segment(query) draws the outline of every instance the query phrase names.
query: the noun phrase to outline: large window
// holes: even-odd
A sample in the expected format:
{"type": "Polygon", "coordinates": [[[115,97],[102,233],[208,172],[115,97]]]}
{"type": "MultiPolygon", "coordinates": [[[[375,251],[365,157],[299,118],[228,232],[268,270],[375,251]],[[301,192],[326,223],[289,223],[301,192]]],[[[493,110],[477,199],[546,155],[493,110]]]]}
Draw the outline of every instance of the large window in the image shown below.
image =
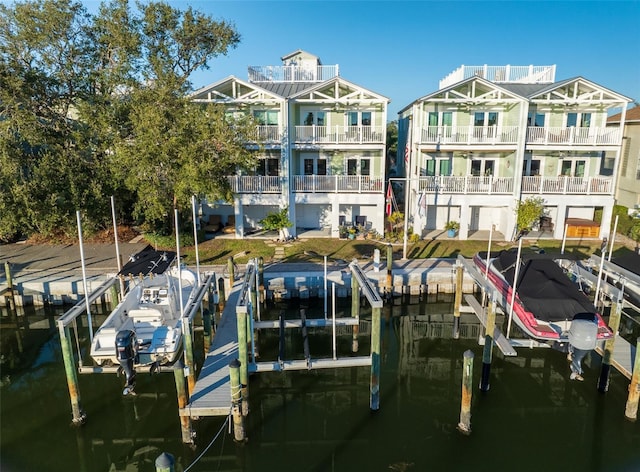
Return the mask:
{"type": "Polygon", "coordinates": [[[428,126],[452,126],[452,112],[429,112],[428,119],[428,126]]]}
{"type": "Polygon", "coordinates": [[[530,112],[528,118],[528,126],[544,127],[545,123],[545,114],[543,113],[537,113],[530,112]]]}
{"type": "Polygon", "coordinates": [[[350,111],[347,115],[348,122],[348,126],[360,126],[358,125],[367,126],[371,126],[372,122],[372,112],[366,112],[350,111]]]}
{"type": "Polygon", "coordinates": [[[326,121],[325,119],[326,115],[324,111],[315,111],[313,112],[308,112],[305,117],[304,121],[304,125],[309,126],[313,125],[322,126],[326,126],[326,121]]]}
{"type": "Polygon", "coordinates": [[[591,113],[567,113],[567,120],[566,127],[575,127],[579,125],[581,127],[589,127],[591,122],[591,113]]]}
{"type": "Polygon", "coordinates": [[[275,158],[266,158],[264,159],[260,159],[256,170],[256,174],[262,176],[279,176],[279,160],[275,158]]]}
{"type": "Polygon", "coordinates": [[[449,158],[433,158],[425,160],[424,175],[429,176],[449,176],[451,173],[451,167],[449,158]]]}
{"type": "Polygon", "coordinates": [[[304,175],[327,175],[327,160],[323,158],[305,158],[303,162],[304,171],[304,175]]]}
{"type": "Polygon", "coordinates": [[[371,159],[367,158],[351,158],[346,161],[347,168],[346,169],[347,175],[364,175],[368,176],[371,175],[371,159]]]}
{"type": "Polygon", "coordinates": [[[254,110],[253,113],[254,118],[258,125],[278,125],[278,111],[274,110],[254,110]]]}
{"type": "Polygon", "coordinates": [[[586,172],[586,160],[580,160],[566,159],[561,161],[560,174],[564,176],[584,177],[586,172]]]}
{"type": "Polygon", "coordinates": [[[491,159],[485,159],[479,160],[472,160],[471,165],[471,176],[487,176],[494,175],[494,169],[495,161],[491,159]]]}
{"type": "Polygon", "coordinates": [[[490,126],[494,126],[498,124],[498,112],[476,112],[474,115],[474,126],[481,127],[490,126]]]}

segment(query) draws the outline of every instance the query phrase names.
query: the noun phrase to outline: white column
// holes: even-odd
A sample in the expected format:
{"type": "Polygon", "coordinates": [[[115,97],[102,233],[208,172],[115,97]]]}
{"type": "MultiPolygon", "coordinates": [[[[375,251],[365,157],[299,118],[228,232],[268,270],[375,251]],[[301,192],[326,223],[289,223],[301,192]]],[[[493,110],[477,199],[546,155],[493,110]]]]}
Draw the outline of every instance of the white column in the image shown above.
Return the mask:
{"type": "Polygon", "coordinates": [[[331,209],[331,237],[339,237],[339,221],[340,209],[339,198],[337,198],[337,195],[330,195],[331,209]]]}
{"type": "Polygon", "coordinates": [[[611,225],[612,221],[613,205],[613,201],[609,204],[603,206],[602,217],[600,229],[600,239],[606,237],[610,240],[611,225]]]}
{"type": "Polygon", "coordinates": [[[234,200],[235,225],[235,233],[236,239],[244,239],[244,213],[243,206],[241,202],[240,198],[236,197],[234,200]]]}
{"type": "Polygon", "coordinates": [[[553,234],[554,239],[561,240],[564,238],[564,234],[566,219],[567,209],[565,205],[558,204],[557,209],[557,216],[554,222],[554,236],[553,234]]]}
{"type": "Polygon", "coordinates": [[[471,214],[469,204],[465,203],[460,206],[460,226],[458,236],[460,240],[467,240],[468,238],[469,227],[471,214]]]}

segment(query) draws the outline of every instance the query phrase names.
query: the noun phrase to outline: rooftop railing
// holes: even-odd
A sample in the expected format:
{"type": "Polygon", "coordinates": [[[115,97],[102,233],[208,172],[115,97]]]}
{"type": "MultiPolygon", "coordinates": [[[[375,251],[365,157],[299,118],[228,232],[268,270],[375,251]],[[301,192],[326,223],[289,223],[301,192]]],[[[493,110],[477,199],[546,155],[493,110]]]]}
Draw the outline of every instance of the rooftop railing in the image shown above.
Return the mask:
{"type": "Polygon", "coordinates": [[[277,66],[248,66],[248,80],[253,83],[268,82],[319,82],[331,79],[339,75],[339,69],[338,65],[328,65],[306,66],[292,65],[288,66],[281,65],[277,66]]]}
{"type": "Polygon", "coordinates": [[[546,66],[536,66],[532,65],[524,66],[490,66],[486,65],[476,66],[467,66],[463,65],[439,81],[439,88],[442,89],[461,81],[474,76],[481,77],[492,82],[501,83],[519,83],[523,84],[542,83],[553,83],[555,80],[556,65],[546,66]]]}

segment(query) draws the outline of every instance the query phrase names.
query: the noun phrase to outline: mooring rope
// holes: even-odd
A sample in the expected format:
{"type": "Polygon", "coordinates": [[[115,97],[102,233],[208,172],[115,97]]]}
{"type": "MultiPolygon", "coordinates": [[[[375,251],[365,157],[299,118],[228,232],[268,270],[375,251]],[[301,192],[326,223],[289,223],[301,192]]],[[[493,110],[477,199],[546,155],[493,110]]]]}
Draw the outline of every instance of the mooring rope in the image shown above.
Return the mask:
{"type": "Polygon", "coordinates": [[[223,431],[226,425],[229,421],[230,416],[231,412],[230,413],[226,418],[225,422],[224,422],[215,436],[202,452],[191,464],[184,469],[184,472],[188,472],[203,456],[214,443],[223,431]]]}

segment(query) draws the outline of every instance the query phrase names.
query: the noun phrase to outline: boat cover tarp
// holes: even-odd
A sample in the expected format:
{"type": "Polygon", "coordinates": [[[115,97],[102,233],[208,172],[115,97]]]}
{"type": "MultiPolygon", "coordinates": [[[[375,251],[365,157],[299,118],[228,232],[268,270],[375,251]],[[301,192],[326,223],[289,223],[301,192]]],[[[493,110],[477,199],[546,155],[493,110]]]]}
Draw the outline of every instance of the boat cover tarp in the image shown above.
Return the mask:
{"type": "Polygon", "coordinates": [[[640,275],[640,254],[632,253],[625,253],[625,254],[612,258],[612,262],[621,267],[637,275],[640,275]]]}
{"type": "Polygon", "coordinates": [[[129,261],[125,264],[119,273],[119,275],[129,276],[147,275],[151,273],[159,275],[165,272],[176,258],[176,252],[166,251],[158,251],[149,245],[137,253],[131,256],[129,261]]]}
{"type": "MultiPolygon", "coordinates": [[[[537,319],[549,322],[568,320],[572,320],[576,315],[580,318],[587,314],[592,314],[596,312],[595,307],[568,277],[557,263],[549,259],[533,258],[529,259],[525,256],[521,260],[521,264],[518,275],[518,282],[516,288],[517,294],[527,310],[534,314],[537,319]]],[[[517,255],[516,250],[506,250],[500,252],[494,260],[494,265],[503,275],[513,288],[517,255]]]]}

